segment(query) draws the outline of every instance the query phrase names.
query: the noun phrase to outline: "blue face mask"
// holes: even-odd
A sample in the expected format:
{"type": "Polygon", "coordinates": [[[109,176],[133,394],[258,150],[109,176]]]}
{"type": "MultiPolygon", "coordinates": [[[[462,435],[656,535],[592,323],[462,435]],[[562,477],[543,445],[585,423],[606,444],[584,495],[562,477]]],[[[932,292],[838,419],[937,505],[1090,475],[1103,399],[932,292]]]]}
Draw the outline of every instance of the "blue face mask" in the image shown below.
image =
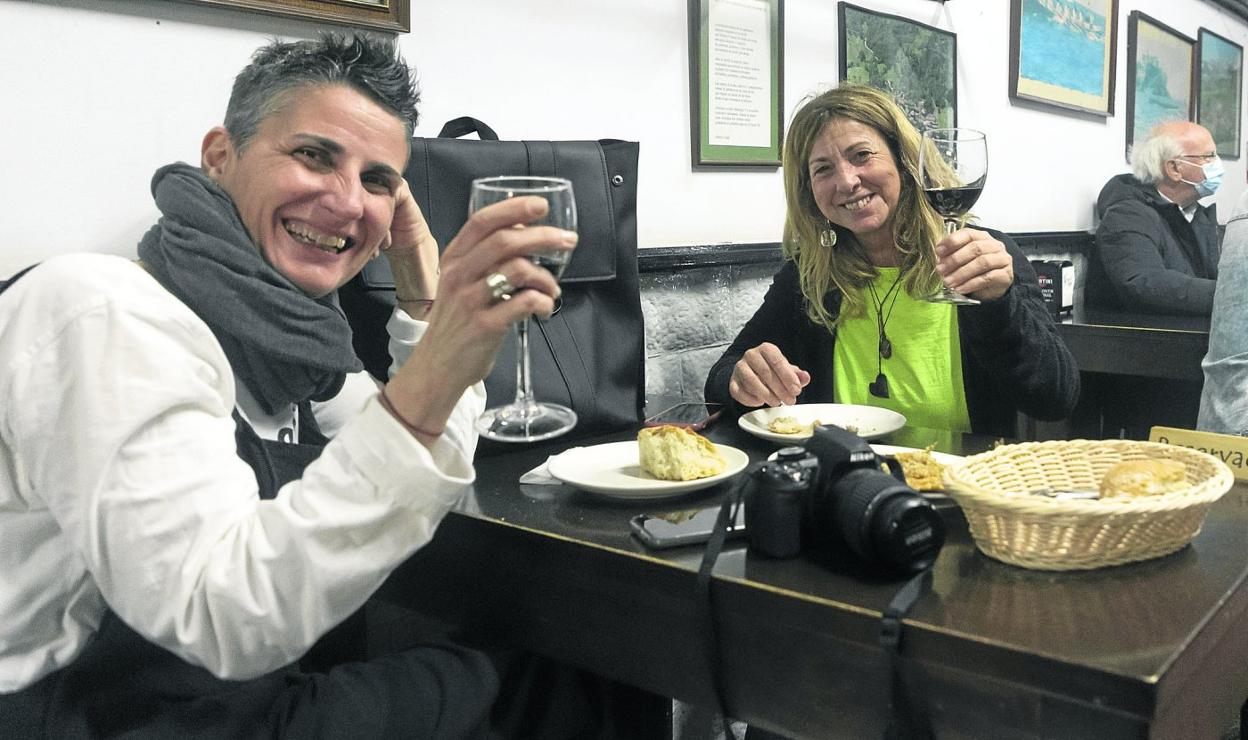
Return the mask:
{"type": "Polygon", "coordinates": [[[1195,187],[1199,199],[1214,195],[1218,189],[1225,173],[1224,167],[1220,158],[1216,157],[1201,167],[1205,179],[1200,182],[1181,181],[1195,187]]]}

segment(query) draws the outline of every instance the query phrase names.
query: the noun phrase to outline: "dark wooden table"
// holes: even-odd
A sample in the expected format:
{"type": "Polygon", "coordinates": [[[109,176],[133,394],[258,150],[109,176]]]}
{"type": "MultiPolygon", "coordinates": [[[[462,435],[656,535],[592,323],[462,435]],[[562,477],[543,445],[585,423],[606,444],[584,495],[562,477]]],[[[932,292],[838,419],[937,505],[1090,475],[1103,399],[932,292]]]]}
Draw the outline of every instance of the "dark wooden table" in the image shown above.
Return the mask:
{"type": "Polygon", "coordinates": [[[1079,405],[1069,424],[1042,434],[1047,437],[1128,438],[1145,439],[1152,425],[1195,427],[1203,378],[1201,362],[1208,348],[1209,317],[1144,314],[1111,309],[1077,308],[1072,315],[1058,322],[1057,331],[1072,353],[1081,372],[1082,390],[1079,405]]]}
{"type": "Polygon", "coordinates": [[[1108,309],[1080,308],[1058,323],[1058,331],[1083,371],[1189,381],[1204,381],[1200,363],[1207,351],[1210,317],[1145,314],[1108,309]]]}
{"type": "MultiPolygon", "coordinates": [[[[906,621],[905,674],[911,688],[922,696],[940,738],[1214,738],[1231,725],[1248,690],[1248,487],[1238,486],[1213,507],[1194,545],[1166,558],[1091,572],[1053,573],[1024,570],[989,559],[975,549],[957,506],[942,507],[950,537],[933,570],[933,590],[919,601],[906,621]]],[[[650,552],[628,533],[631,515],[715,505],[723,495],[722,487],[656,503],[619,503],[557,486],[518,485],[517,479],[559,446],[519,447],[515,453],[479,461],[473,512],[448,516],[433,542],[396,573],[383,593],[424,614],[502,639],[663,697],[711,705],[713,700],[695,608],[694,583],[702,547],[650,552]]],[[[808,559],[769,561],[734,543],[718,560],[715,586],[730,712],[739,719],[795,737],[879,738],[886,723],[886,669],[877,637],[880,616],[900,582],[871,579],[808,559]]],[[[969,454],[991,444],[988,438],[906,429],[880,441],[969,454]]],[[[712,439],[747,450],[755,461],[776,448],[723,422],[710,432],[712,439]]]]}

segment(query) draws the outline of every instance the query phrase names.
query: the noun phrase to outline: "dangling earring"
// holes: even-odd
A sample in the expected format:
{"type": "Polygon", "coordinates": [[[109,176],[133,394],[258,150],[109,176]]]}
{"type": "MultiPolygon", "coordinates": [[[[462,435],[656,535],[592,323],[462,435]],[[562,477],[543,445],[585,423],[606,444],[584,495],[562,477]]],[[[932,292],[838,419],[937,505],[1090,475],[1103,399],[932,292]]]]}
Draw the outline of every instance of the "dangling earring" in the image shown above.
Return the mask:
{"type": "Polygon", "coordinates": [[[826,228],[819,232],[819,241],[821,246],[825,248],[831,248],[837,243],[837,237],[836,233],[832,228],[832,223],[825,218],[826,228]]]}

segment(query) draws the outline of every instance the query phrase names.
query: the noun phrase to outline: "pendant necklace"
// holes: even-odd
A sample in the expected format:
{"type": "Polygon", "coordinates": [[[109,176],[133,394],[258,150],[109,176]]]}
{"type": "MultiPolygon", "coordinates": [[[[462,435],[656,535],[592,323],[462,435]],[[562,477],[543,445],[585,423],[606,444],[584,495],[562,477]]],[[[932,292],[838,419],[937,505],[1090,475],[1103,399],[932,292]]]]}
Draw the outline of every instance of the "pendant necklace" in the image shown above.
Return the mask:
{"type": "Polygon", "coordinates": [[[882,371],[882,359],[890,359],[892,355],[892,345],[886,334],[886,326],[896,303],[901,276],[900,271],[893,284],[885,293],[881,300],[874,286],[874,281],[867,285],[876,309],[876,319],[878,336],[877,355],[877,376],[874,382],[868,384],[868,390],[871,395],[882,398],[889,398],[888,380],[882,371]]]}

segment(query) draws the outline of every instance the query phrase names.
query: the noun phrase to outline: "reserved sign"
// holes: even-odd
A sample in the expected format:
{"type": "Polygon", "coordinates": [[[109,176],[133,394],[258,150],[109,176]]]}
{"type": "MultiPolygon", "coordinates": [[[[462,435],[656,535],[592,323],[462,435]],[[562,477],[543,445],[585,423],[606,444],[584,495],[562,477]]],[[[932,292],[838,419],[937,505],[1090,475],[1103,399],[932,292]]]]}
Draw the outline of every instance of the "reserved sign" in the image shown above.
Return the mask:
{"type": "Polygon", "coordinates": [[[1221,460],[1230,467],[1236,480],[1248,480],[1248,437],[1159,426],[1153,426],[1150,432],[1149,441],[1181,446],[1208,453],[1221,460]]]}

